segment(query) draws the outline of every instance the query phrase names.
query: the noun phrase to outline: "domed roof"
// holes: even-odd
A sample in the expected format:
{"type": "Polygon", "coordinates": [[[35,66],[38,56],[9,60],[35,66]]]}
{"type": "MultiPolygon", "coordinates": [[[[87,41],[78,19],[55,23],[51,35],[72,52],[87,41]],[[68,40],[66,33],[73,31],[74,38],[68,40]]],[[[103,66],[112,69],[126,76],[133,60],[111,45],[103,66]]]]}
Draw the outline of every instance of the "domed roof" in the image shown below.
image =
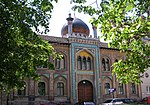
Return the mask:
{"type": "MultiPolygon", "coordinates": [[[[80,19],[77,18],[73,21],[72,26],[72,33],[78,33],[83,34],[87,36],[89,36],[90,31],[88,26],[80,19]]],[[[68,34],[68,25],[65,24],[62,28],[61,32],[62,36],[68,34]]]]}

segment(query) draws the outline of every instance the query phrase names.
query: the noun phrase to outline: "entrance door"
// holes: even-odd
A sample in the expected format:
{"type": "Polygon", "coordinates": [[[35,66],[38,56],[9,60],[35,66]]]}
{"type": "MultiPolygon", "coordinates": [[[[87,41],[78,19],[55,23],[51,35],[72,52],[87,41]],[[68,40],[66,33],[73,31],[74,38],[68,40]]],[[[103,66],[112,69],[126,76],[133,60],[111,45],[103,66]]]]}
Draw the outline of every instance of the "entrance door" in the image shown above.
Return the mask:
{"type": "Polygon", "coordinates": [[[78,101],[81,102],[89,101],[93,101],[93,87],[91,82],[85,80],[78,83],[78,101]]]}

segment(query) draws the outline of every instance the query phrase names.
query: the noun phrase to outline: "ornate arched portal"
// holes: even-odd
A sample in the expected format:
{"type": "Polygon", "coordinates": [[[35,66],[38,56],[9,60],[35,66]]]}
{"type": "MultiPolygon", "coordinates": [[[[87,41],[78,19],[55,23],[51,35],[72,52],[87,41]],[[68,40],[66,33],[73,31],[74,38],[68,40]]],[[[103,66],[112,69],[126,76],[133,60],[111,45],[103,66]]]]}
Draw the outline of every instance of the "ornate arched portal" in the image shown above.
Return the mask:
{"type": "Polygon", "coordinates": [[[91,82],[86,80],[84,80],[78,83],[78,101],[81,102],[89,101],[93,101],[93,86],[91,82]]]}

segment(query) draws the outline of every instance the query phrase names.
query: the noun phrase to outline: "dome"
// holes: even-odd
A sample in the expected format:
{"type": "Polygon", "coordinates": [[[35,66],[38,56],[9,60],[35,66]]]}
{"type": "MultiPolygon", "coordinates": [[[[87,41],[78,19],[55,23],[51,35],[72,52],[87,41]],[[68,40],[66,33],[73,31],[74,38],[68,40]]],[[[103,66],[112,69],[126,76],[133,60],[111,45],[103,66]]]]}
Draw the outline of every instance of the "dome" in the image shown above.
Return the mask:
{"type": "MultiPolygon", "coordinates": [[[[88,37],[90,32],[89,27],[80,19],[77,18],[73,21],[72,26],[72,33],[77,33],[86,35],[86,37],[88,37]]],[[[61,34],[63,36],[68,34],[68,25],[66,24],[62,27],[61,34]]]]}

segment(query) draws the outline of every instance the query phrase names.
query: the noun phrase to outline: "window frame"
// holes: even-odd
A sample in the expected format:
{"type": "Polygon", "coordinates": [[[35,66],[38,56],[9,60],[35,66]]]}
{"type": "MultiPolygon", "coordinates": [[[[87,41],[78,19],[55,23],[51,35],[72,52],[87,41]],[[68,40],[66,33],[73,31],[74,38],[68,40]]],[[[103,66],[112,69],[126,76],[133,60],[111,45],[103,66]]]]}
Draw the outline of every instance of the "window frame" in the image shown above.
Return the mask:
{"type": "Polygon", "coordinates": [[[58,82],[57,85],[57,96],[64,96],[64,83],[62,82],[58,82]]]}

